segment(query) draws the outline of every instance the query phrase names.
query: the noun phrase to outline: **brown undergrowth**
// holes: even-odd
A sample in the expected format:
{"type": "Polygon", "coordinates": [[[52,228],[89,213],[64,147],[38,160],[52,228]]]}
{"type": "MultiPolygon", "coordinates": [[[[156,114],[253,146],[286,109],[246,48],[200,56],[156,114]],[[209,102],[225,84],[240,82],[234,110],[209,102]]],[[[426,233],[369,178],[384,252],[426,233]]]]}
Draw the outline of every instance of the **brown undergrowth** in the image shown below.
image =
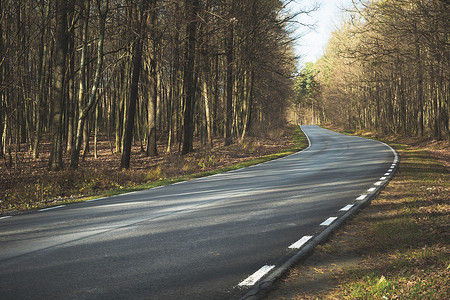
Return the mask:
{"type": "Polygon", "coordinates": [[[92,149],[86,156],[85,160],[80,162],[80,167],[76,170],[69,170],[67,152],[65,158],[65,169],[61,171],[48,171],[47,167],[49,143],[41,143],[41,156],[37,159],[33,159],[26,145],[21,145],[21,151],[13,150],[0,161],[0,215],[14,214],[25,210],[46,207],[65,202],[73,202],[87,197],[106,193],[115,194],[134,189],[138,189],[166,184],[178,180],[185,180],[193,176],[200,176],[232,166],[239,167],[242,162],[261,159],[270,159],[270,155],[286,151],[294,151],[300,149],[301,145],[293,140],[293,135],[302,134],[296,129],[289,127],[277,132],[269,137],[248,137],[225,148],[223,139],[215,139],[212,147],[203,146],[197,139],[194,146],[195,151],[187,155],[181,155],[175,147],[168,153],[165,146],[162,142],[158,144],[158,157],[146,157],[140,145],[134,145],[132,151],[131,166],[130,170],[119,170],[121,155],[113,153],[112,146],[105,137],[98,145],[98,158],[94,158],[92,149]]]}
{"type": "MultiPolygon", "coordinates": [[[[429,143],[412,139],[397,139],[389,142],[400,153],[400,165],[395,177],[370,205],[339,229],[327,243],[318,247],[312,256],[303,263],[296,266],[278,284],[277,288],[269,295],[268,299],[447,299],[450,292],[450,232],[449,228],[450,198],[450,178],[448,170],[444,166],[449,153],[444,142],[429,143]],[[429,149],[439,150],[443,155],[437,155],[429,149]],[[399,140],[408,143],[400,144],[399,140]]],[[[363,134],[370,137],[374,135],[363,134]]]]}

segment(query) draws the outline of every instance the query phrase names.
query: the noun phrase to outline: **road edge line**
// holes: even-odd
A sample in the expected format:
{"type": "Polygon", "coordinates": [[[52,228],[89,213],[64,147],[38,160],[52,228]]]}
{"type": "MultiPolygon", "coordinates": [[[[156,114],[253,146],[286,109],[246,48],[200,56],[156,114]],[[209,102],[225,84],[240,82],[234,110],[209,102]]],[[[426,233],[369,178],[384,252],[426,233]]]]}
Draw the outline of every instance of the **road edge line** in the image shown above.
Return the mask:
{"type": "MultiPolygon", "coordinates": [[[[382,181],[381,184],[376,186],[376,190],[372,193],[367,195],[364,200],[356,202],[351,209],[334,221],[315,237],[311,239],[299,250],[285,262],[281,266],[274,268],[271,273],[253,288],[244,295],[240,300],[262,300],[269,293],[272,288],[274,283],[279,279],[293,266],[307,259],[313,252],[316,247],[324,242],[349,219],[361,210],[370,204],[370,203],[384,188],[393,178],[398,168],[400,160],[398,153],[395,149],[386,143],[379,140],[369,139],[378,142],[388,147],[394,153],[394,159],[392,163],[396,167],[390,167],[392,170],[385,180],[382,181]]],[[[308,139],[310,146],[304,150],[308,149],[311,145],[308,135],[304,132],[305,135],[308,139]]]]}

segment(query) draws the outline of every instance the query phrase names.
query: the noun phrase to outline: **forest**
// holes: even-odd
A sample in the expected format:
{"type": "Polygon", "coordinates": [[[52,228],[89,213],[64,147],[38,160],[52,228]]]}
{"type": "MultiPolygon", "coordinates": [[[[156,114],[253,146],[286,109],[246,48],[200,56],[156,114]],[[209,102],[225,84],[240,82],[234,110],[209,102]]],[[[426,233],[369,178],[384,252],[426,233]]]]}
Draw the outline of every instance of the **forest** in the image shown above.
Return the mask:
{"type": "Polygon", "coordinates": [[[305,24],[302,17],[316,8],[291,11],[288,5],[294,0],[68,0],[1,0],[0,9],[0,207],[6,209],[33,205],[57,197],[81,196],[213,169],[240,162],[246,157],[257,158],[292,146],[292,132],[287,123],[333,125],[349,130],[370,130],[382,136],[390,135],[450,140],[450,94],[449,3],[445,0],[355,0],[333,33],[322,57],[315,62],[306,63],[299,71],[297,58],[295,29],[305,24]]]}
{"type": "Polygon", "coordinates": [[[263,134],[285,124],[285,111],[291,94],[295,65],[292,42],[291,28],[295,15],[286,10],[286,1],[188,0],[181,1],[151,0],[45,0],[1,0],[0,8],[0,156],[11,169],[20,152],[25,150],[35,159],[47,159],[49,170],[77,169],[87,153],[96,153],[98,140],[108,141],[112,154],[121,156],[120,169],[130,168],[131,147],[136,144],[148,156],[158,156],[157,143],[165,143],[164,151],[186,154],[193,151],[194,139],[199,139],[204,147],[211,145],[216,137],[222,137],[226,146],[242,139],[249,134],[263,134]]]}
{"type": "Polygon", "coordinates": [[[296,107],[299,121],[322,124],[329,123],[341,126],[349,130],[373,130],[383,135],[420,136],[438,139],[450,139],[449,123],[450,107],[450,51],[449,47],[450,15],[450,3],[445,0],[381,0],[379,1],[354,1],[354,7],[347,11],[346,16],[329,41],[324,56],[316,62],[306,64],[297,78],[295,88],[297,92],[296,107]]]}

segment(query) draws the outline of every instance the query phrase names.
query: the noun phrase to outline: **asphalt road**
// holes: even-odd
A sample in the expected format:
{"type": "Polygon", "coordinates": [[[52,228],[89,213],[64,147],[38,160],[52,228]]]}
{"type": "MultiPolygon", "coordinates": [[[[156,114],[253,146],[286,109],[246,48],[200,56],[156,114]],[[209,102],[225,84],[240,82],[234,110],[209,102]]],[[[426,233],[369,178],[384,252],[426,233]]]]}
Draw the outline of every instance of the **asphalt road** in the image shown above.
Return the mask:
{"type": "Polygon", "coordinates": [[[275,269],[297,251],[288,247],[305,235],[314,236],[324,229],[325,225],[319,225],[330,217],[340,217],[342,208],[353,203],[387,172],[394,159],[394,153],[384,144],[371,140],[342,135],[314,126],[302,126],[312,145],[306,150],[284,158],[244,169],[154,189],[142,191],[0,219],[0,299],[239,299],[252,287],[247,278],[264,266],[275,269]]]}

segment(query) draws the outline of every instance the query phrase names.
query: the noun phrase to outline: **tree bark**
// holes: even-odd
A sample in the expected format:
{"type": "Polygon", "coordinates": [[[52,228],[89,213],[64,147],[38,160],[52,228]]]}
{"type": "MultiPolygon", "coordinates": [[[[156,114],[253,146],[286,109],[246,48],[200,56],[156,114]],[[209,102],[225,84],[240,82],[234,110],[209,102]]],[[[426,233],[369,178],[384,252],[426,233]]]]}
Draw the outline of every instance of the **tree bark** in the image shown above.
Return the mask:
{"type": "MultiPolygon", "coordinates": [[[[225,124],[225,146],[232,144],[232,135],[233,113],[233,81],[233,55],[234,33],[234,21],[230,16],[229,24],[228,24],[226,41],[225,46],[226,47],[225,52],[227,66],[226,67],[226,91],[225,124]]],[[[231,17],[234,9],[234,0],[231,0],[231,17]]]]}
{"type": "Polygon", "coordinates": [[[134,123],[138,93],[138,87],[141,70],[142,58],[143,39],[144,37],[146,24],[147,4],[146,0],[142,0],[141,4],[142,4],[139,18],[138,19],[138,33],[133,44],[132,65],[132,75],[130,87],[129,105],[127,109],[125,129],[124,130],[124,138],[123,149],[120,166],[120,169],[129,169],[130,165],[132,141],[133,137],[134,123]]]}
{"type": "Polygon", "coordinates": [[[157,35],[156,30],[156,22],[157,18],[156,9],[156,0],[153,0],[151,4],[151,33],[153,46],[152,48],[153,56],[150,60],[151,91],[148,102],[148,112],[147,116],[148,120],[148,130],[147,135],[146,156],[158,156],[157,149],[156,128],[158,93],[159,82],[157,66],[157,53],[159,44],[157,35]]]}
{"type": "Polygon", "coordinates": [[[205,114],[206,118],[205,119],[206,123],[207,143],[209,147],[212,147],[213,145],[211,117],[210,106],[210,102],[208,90],[208,83],[206,78],[206,74],[205,73],[203,80],[203,90],[202,88],[204,102],[205,110],[205,114]]]}
{"type": "Polygon", "coordinates": [[[96,105],[98,97],[97,93],[103,66],[103,49],[105,34],[105,27],[106,19],[109,7],[109,0],[105,0],[104,5],[100,10],[99,23],[99,38],[97,48],[97,64],[94,77],[94,81],[89,96],[89,101],[85,107],[83,102],[85,83],[85,61],[87,37],[86,37],[89,15],[89,1],[84,2],[86,11],[84,28],[83,45],[80,67],[81,74],[79,96],[79,112],[77,130],[76,139],[71,156],[71,168],[74,169],[78,168],[79,160],[79,154],[81,149],[83,134],[85,127],[85,122],[90,110],[96,105]]]}
{"type": "MultiPolygon", "coordinates": [[[[4,93],[3,89],[0,89],[0,158],[3,158],[5,153],[4,154],[3,135],[4,125],[3,110],[5,93],[4,93]]],[[[1,20],[0,21],[0,57],[3,58],[4,56],[3,33],[3,26],[1,20]]],[[[4,66],[2,62],[0,65],[0,86],[4,86],[4,66]]],[[[2,11],[2,3],[0,0],[0,11],[2,11]]]]}
{"type": "Polygon", "coordinates": [[[53,89],[52,107],[53,111],[51,119],[51,153],[49,161],[49,168],[52,170],[59,170],[63,168],[63,125],[62,121],[63,113],[63,108],[65,100],[64,93],[65,71],[68,38],[67,29],[67,1],[63,0],[56,0],[56,30],[55,53],[54,52],[55,63],[53,89]]]}
{"type": "Polygon", "coordinates": [[[185,96],[184,119],[184,132],[182,153],[186,154],[193,151],[193,143],[194,121],[193,117],[196,89],[194,81],[196,45],[197,12],[199,8],[199,0],[185,0],[185,5],[187,10],[188,22],[186,29],[187,39],[185,51],[184,87],[185,96]]]}

